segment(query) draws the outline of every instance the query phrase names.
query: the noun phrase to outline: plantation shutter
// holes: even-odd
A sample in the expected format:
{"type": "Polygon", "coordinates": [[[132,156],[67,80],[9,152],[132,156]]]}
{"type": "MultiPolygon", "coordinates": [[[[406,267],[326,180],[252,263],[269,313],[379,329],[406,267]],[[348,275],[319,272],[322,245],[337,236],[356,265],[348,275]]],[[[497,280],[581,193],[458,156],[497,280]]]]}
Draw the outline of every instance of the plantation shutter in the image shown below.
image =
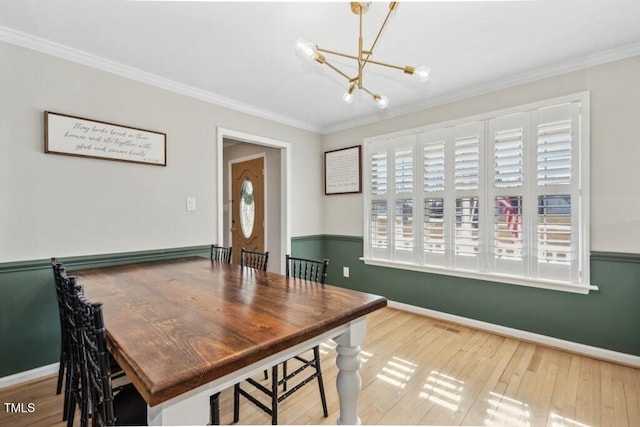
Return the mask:
{"type": "Polygon", "coordinates": [[[424,264],[442,266],[445,262],[450,246],[448,241],[450,234],[448,230],[450,222],[445,211],[446,167],[446,134],[441,130],[421,133],[419,146],[421,151],[423,183],[422,188],[422,255],[424,264]]]}
{"type": "Polygon", "coordinates": [[[389,188],[389,174],[388,155],[386,145],[384,141],[371,144],[371,150],[370,154],[367,158],[369,190],[368,241],[369,241],[370,255],[375,258],[385,258],[389,256],[390,245],[389,224],[388,190],[389,188]]]}
{"type": "Polygon", "coordinates": [[[481,234],[480,223],[482,219],[481,191],[482,171],[481,165],[482,153],[481,147],[484,139],[484,122],[479,122],[456,126],[451,129],[453,153],[453,167],[454,179],[452,191],[455,199],[451,198],[452,205],[450,211],[455,213],[455,221],[453,228],[453,263],[456,268],[478,271],[480,267],[480,244],[481,234]]]}
{"type": "Polygon", "coordinates": [[[390,150],[392,149],[394,161],[394,185],[395,191],[393,209],[393,229],[394,259],[401,261],[415,261],[416,255],[415,195],[416,185],[415,160],[416,144],[416,136],[394,138],[391,142],[390,150]]]}
{"type": "Polygon", "coordinates": [[[538,110],[535,115],[536,147],[536,180],[537,210],[535,223],[536,233],[534,248],[536,275],[540,278],[576,282],[580,281],[580,272],[579,263],[575,262],[579,254],[579,213],[574,198],[579,192],[579,184],[575,174],[579,158],[579,124],[580,104],[570,103],[538,110]]]}
{"type": "Polygon", "coordinates": [[[372,195],[377,196],[385,195],[387,191],[388,185],[387,181],[388,177],[387,164],[387,156],[386,151],[377,151],[372,154],[371,159],[371,191],[372,195]]]}
{"type": "Polygon", "coordinates": [[[445,144],[444,140],[439,140],[434,142],[425,142],[423,150],[424,193],[440,193],[444,191],[445,187],[445,144]]]}
{"type": "Polygon", "coordinates": [[[549,117],[550,122],[537,124],[537,181],[539,186],[565,185],[571,183],[572,155],[572,124],[570,118],[562,119],[563,114],[559,111],[546,111],[543,116],[553,115],[558,114],[558,117],[549,117]]]}
{"type": "Polygon", "coordinates": [[[487,262],[489,271],[512,275],[526,275],[529,268],[525,248],[527,243],[528,221],[523,207],[527,200],[525,181],[525,171],[526,157],[525,146],[530,117],[530,113],[517,113],[489,120],[488,133],[489,155],[488,164],[492,167],[490,184],[488,188],[487,201],[490,205],[491,212],[489,217],[490,225],[487,262]]]}
{"type": "Polygon", "coordinates": [[[479,186],[479,163],[480,159],[479,150],[480,135],[475,134],[468,136],[463,136],[455,139],[454,143],[455,149],[455,186],[456,190],[477,190],[479,186]]]}

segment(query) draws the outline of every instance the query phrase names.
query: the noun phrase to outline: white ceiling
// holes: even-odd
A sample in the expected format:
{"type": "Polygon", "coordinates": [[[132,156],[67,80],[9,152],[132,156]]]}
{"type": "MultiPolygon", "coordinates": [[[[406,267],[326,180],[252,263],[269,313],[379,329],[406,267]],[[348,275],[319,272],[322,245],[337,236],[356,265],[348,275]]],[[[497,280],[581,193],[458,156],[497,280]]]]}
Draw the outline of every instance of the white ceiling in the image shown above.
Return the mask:
{"type": "MultiPolygon", "coordinates": [[[[43,51],[305,129],[327,132],[506,86],[606,61],[640,54],[640,0],[437,1],[401,2],[379,42],[372,59],[402,65],[428,65],[433,72],[427,83],[416,83],[399,71],[368,65],[363,79],[367,87],[388,96],[391,107],[381,112],[362,91],[352,105],[345,105],[340,98],[347,88],[346,80],[331,70],[314,62],[306,62],[295,53],[296,38],[303,37],[324,48],[357,54],[358,19],[344,2],[257,2],[74,0],[1,0],[0,5],[0,39],[43,51]]],[[[374,2],[364,18],[364,48],[372,44],[389,4],[374,2]]],[[[352,62],[338,58],[334,63],[352,72],[352,62]]]]}

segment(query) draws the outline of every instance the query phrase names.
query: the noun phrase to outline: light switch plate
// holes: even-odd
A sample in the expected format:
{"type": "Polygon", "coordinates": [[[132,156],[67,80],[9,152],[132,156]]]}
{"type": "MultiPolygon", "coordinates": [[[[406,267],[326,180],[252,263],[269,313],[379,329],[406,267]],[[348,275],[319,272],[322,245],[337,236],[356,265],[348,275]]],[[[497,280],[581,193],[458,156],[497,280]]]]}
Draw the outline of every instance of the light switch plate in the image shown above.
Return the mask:
{"type": "Polygon", "coordinates": [[[196,199],[193,197],[188,197],[186,200],[186,208],[188,212],[196,211],[196,199]]]}

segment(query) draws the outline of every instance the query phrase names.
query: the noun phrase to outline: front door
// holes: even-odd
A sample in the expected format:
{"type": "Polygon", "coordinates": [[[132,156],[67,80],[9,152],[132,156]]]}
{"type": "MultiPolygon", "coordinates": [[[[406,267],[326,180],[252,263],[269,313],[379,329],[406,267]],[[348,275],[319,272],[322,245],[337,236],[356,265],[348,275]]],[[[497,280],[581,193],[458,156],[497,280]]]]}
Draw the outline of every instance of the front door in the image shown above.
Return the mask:
{"type": "Polygon", "coordinates": [[[231,203],[231,223],[233,254],[233,263],[239,264],[241,248],[261,252],[265,251],[264,226],[264,157],[232,164],[231,203]]]}

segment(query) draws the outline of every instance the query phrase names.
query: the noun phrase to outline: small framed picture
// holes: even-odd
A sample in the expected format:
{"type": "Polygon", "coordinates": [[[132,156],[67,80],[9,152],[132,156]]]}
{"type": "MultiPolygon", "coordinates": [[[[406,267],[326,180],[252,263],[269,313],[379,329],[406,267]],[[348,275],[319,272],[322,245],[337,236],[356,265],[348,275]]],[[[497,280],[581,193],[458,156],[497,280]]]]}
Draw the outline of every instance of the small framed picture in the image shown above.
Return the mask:
{"type": "Polygon", "coordinates": [[[324,175],[325,195],[357,193],[361,193],[362,164],[361,157],[361,145],[324,152],[324,175]]]}

